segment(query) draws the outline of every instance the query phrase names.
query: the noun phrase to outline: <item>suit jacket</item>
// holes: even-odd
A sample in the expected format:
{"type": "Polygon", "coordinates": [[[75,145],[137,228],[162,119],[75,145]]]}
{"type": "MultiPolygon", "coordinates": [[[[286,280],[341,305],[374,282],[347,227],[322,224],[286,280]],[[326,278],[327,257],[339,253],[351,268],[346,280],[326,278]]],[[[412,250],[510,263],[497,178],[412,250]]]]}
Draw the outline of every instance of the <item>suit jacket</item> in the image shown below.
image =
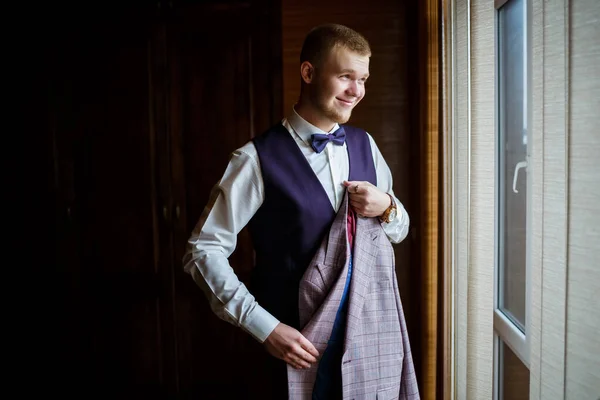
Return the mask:
{"type": "MultiPolygon", "coordinates": [[[[395,260],[392,246],[377,218],[358,218],[356,222],[356,234],[354,238],[353,269],[348,296],[348,317],[344,343],[344,353],[341,364],[344,400],[381,399],[419,400],[419,395],[395,270],[395,260]]],[[[300,283],[299,304],[301,333],[311,342],[322,355],[327,345],[342,295],[346,278],[350,253],[347,231],[348,192],[329,231],[308,267],[300,283]]],[[[318,367],[318,362],[308,369],[297,370],[288,365],[288,391],[290,399],[310,400],[318,367]]]]}

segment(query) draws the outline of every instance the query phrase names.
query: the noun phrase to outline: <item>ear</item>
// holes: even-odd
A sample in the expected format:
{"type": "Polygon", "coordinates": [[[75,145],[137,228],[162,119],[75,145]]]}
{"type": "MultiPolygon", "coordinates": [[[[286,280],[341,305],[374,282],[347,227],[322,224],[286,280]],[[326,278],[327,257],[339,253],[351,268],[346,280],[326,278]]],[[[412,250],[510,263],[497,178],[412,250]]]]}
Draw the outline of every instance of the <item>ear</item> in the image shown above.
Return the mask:
{"type": "Polygon", "coordinates": [[[301,64],[300,69],[300,71],[302,80],[306,83],[311,83],[314,78],[315,71],[314,68],[310,62],[306,61],[305,61],[301,64]]]}

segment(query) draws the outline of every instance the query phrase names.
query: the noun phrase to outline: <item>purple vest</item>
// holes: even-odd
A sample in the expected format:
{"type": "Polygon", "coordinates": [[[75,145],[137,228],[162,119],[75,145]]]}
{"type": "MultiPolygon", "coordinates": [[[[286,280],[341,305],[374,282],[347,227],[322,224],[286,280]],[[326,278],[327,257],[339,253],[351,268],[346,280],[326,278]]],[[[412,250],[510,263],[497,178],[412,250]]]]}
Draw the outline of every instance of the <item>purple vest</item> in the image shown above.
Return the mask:
{"type": "MultiPolygon", "coordinates": [[[[336,214],[323,187],[293,138],[282,124],[278,124],[253,140],[258,153],[265,190],[265,200],[248,225],[256,256],[251,285],[251,291],[260,305],[285,324],[299,329],[298,302],[299,283],[306,269],[332,224],[336,214]]],[[[376,173],[369,140],[365,131],[350,126],[344,125],[350,167],[348,181],[366,181],[377,185],[376,173]]]]}

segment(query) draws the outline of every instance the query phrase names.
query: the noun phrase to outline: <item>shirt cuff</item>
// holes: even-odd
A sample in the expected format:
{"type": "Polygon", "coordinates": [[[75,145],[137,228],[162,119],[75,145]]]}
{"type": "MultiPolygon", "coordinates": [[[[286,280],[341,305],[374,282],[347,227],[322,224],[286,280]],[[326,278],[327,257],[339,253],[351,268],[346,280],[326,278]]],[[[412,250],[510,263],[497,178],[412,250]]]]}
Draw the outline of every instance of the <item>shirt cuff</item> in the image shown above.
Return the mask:
{"type": "Polygon", "coordinates": [[[408,215],[401,202],[394,196],[392,196],[394,200],[395,204],[397,208],[397,217],[392,221],[388,223],[382,222],[382,225],[386,234],[392,243],[397,244],[406,238],[408,231],[409,226],[409,222],[408,215]]]}
{"type": "Polygon", "coordinates": [[[253,312],[253,316],[249,322],[242,327],[257,340],[262,343],[264,342],[280,322],[271,314],[259,305],[257,304],[253,312]]]}

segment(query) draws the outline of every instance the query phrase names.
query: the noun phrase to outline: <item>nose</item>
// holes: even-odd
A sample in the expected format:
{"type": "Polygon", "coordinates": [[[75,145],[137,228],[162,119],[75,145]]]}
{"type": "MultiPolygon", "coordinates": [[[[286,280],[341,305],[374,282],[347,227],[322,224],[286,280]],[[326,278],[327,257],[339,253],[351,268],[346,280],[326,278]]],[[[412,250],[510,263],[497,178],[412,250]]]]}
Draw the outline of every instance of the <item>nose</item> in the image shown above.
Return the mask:
{"type": "Polygon", "coordinates": [[[346,91],[349,96],[357,97],[361,97],[363,89],[363,87],[359,84],[357,80],[352,80],[349,85],[346,91]]]}

